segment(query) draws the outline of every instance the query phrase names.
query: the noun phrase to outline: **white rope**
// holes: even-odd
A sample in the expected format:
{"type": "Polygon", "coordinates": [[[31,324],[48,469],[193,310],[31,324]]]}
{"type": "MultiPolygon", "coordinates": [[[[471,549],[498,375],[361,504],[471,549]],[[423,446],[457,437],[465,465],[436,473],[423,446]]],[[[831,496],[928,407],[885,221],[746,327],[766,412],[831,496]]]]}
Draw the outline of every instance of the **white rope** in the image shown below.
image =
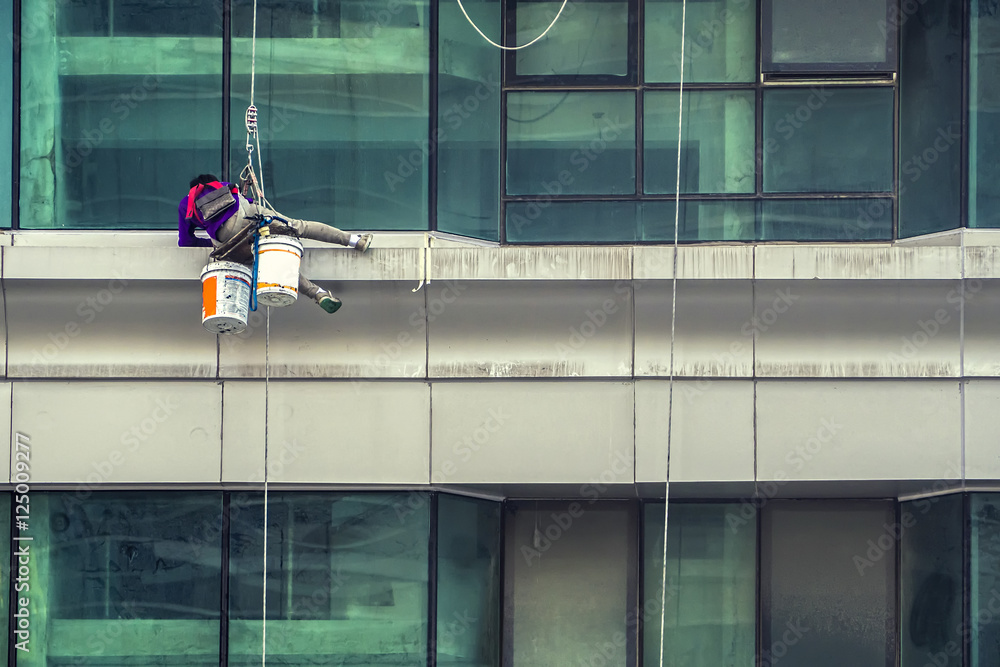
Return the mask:
{"type": "Polygon", "coordinates": [[[263,513],[263,562],[262,639],[262,667],[266,665],[266,627],[267,605],[267,575],[268,517],[268,425],[269,403],[269,322],[270,308],[268,307],[265,315],[266,323],[265,346],[265,418],[264,441],[264,490],[263,513]]]}
{"type": "Polygon", "coordinates": [[[678,270],[680,189],[681,171],[681,147],[683,124],[683,95],[686,25],[686,10],[687,0],[683,0],[682,10],[680,64],[678,104],[678,137],[675,194],[675,211],[673,251],[671,322],[669,369],[668,412],[665,488],[663,534],[663,557],[661,603],[659,667],[664,666],[665,613],[667,582],[667,556],[670,476],[670,461],[672,440],[673,404],[675,364],[676,317],[678,270]]]}
{"type": "Polygon", "coordinates": [[[548,26],[539,36],[527,43],[519,46],[510,47],[501,45],[495,42],[483,33],[471,18],[464,7],[461,0],[457,0],[459,6],[464,16],[480,36],[481,36],[489,43],[495,47],[502,50],[516,51],[532,45],[544,37],[551,29],[560,17],[566,5],[568,0],[563,0],[562,4],[556,15],[548,26]]]}

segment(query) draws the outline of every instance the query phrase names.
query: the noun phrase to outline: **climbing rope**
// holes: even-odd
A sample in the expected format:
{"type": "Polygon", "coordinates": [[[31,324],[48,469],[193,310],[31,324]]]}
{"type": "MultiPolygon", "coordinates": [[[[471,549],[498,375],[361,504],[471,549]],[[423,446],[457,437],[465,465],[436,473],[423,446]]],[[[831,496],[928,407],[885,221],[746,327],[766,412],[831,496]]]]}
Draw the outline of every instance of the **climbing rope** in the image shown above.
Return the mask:
{"type": "Polygon", "coordinates": [[[679,88],[678,93],[678,118],[677,161],[675,191],[675,210],[673,252],[670,349],[669,363],[668,415],[663,532],[663,555],[660,630],[659,667],[664,667],[665,619],[667,580],[667,561],[670,471],[673,417],[673,403],[675,372],[675,353],[679,236],[680,185],[681,171],[681,146],[683,126],[683,96],[686,28],[686,12],[687,0],[683,0],[682,9],[679,88]]]}
{"type": "Polygon", "coordinates": [[[551,29],[560,17],[567,3],[567,0],[563,0],[562,5],[556,15],[546,29],[539,35],[528,43],[518,46],[509,47],[498,44],[484,34],[471,18],[464,7],[461,0],[457,0],[458,5],[465,17],[479,35],[483,37],[486,41],[498,49],[512,51],[520,50],[532,45],[542,39],[551,29]]]}

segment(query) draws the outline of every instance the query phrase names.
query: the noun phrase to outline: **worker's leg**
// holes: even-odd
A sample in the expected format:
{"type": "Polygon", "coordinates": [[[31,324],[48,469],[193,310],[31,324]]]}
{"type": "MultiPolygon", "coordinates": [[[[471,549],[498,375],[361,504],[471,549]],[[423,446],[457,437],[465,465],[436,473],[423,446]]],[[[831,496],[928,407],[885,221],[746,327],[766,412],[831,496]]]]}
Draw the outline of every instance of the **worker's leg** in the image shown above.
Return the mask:
{"type": "Polygon", "coordinates": [[[333,296],[327,291],[321,288],[300,273],[298,286],[299,294],[312,299],[318,303],[324,310],[330,313],[334,313],[341,307],[342,303],[339,298],[333,296]]]}
{"type": "Polygon", "coordinates": [[[257,207],[266,216],[272,216],[286,220],[295,231],[299,237],[312,240],[344,246],[357,249],[363,252],[367,249],[371,239],[371,234],[361,235],[348,233],[325,223],[290,218],[270,209],[263,207],[257,207]]]}

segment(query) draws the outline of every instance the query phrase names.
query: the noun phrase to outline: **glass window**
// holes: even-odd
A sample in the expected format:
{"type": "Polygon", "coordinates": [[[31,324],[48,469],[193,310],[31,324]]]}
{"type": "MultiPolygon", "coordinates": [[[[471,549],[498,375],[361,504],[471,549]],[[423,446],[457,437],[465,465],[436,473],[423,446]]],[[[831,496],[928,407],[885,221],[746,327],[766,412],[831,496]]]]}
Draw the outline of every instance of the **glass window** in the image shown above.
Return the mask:
{"type": "Polygon", "coordinates": [[[771,665],[779,659],[782,667],[885,667],[895,664],[895,587],[896,539],[891,533],[895,524],[894,503],[877,501],[772,501],[763,508],[761,533],[762,663],[771,665]]]}
{"type": "MultiPolygon", "coordinates": [[[[427,0],[396,2],[318,3],[289,0],[258,0],[255,104],[258,108],[265,191],[271,205],[293,217],[328,222],[348,230],[427,230],[428,159],[429,59],[429,9],[427,0]]],[[[250,98],[251,33],[253,0],[233,0],[232,172],[237,175],[246,161],[244,115],[250,98]]]]}
{"type": "Polygon", "coordinates": [[[839,0],[833,3],[826,0],[762,0],[762,61],[764,71],[815,71],[819,70],[850,71],[891,71],[895,69],[894,41],[898,16],[890,18],[888,0],[839,0]]]}
{"type": "Polygon", "coordinates": [[[961,226],[961,129],[963,124],[962,21],[962,4],[943,0],[925,0],[914,5],[914,13],[900,27],[901,47],[898,193],[899,197],[899,235],[903,237],[936,232],[961,226]]]}
{"type": "Polygon", "coordinates": [[[18,665],[217,665],[219,661],[222,557],[219,526],[222,508],[221,493],[85,492],[31,493],[31,570],[30,577],[31,651],[18,654],[18,665]]]}
{"type": "Polygon", "coordinates": [[[892,236],[892,200],[887,198],[845,199],[828,199],[762,200],[761,205],[761,240],[788,240],[815,241],[890,240],[892,236]]]}
{"type": "MultiPolygon", "coordinates": [[[[628,75],[629,31],[629,0],[576,0],[567,3],[560,17],[547,35],[531,47],[514,51],[516,75],[611,75],[624,78],[628,75]]],[[[559,11],[563,0],[517,0],[515,38],[510,45],[522,45],[536,38],[547,28],[559,11]]]]}
{"type": "Polygon", "coordinates": [[[892,189],[893,119],[893,90],[887,87],[865,88],[825,87],[764,90],[763,105],[763,186],[765,192],[886,192],[892,189]]]}
{"type": "Polygon", "coordinates": [[[644,526],[644,601],[641,607],[644,631],[643,664],[649,667],[659,665],[661,599],[666,598],[663,639],[664,665],[692,667],[751,667],[755,666],[756,554],[756,521],[746,523],[740,516],[740,504],[670,504],[668,525],[666,595],[663,590],[663,537],[664,507],[662,503],[645,505],[644,526]]]}
{"type": "Polygon", "coordinates": [[[924,667],[929,663],[942,667],[961,667],[964,642],[963,617],[963,495],[925,498],[900,504],[900,601],[901,605],[900,624],[901,650],[900,667],[924,667]]]}
{"type": "MultiPolygon", "coordinates": [[[[3,3],[0,7],[0,35],[10,36],[10,40],[5,40],[0,50],[0,90],[12,90],[13,54],[15,40],[12,33],[13,19],[13,3],[3,3]]],[[[12,164],[12,105],[8,102],[0,106],[0,159],[5,164],[12,164]]],[[[0,228],[8,228],[12,225],[11,195],[12,185],[11,174],[7,173],[0,180],[0,228]]],[[[17,169],[15,164],[10,171],[17,169]]]]}
{"type": "MultiPolygon", "coordinates": [[[[752,0],[708,0],[687,3],[687,27],[685,31],[684,83],[735,82],[753,82],[756,77],[756,2],[752,0]]],[[[645,81],[677,83],[680,79],[680,56],[682,0],[648,0],[644,6],[645,81]]]]}
{"type": "Polygon", "coordinates": [[[220,4],[211,0],[185,0],[181,10],[176,2],[68,3],[57,0],[24,0],[22,6],[21,45],[20,227],[28,228],[176,228],[177,205],[192,175],[217,169],[220,164],[222,56],[220,4]]]}
{"type": "MultiPolygon", "coordinates": [[[[755,137],[755,96],[752,90],[684,92],[680,193],[753,193],[755,189],[755,172],[741,169],[746,162],[753,161],[755,137]]],[[[677,185],[678,92],[670,91],[650,91],[644,95],[644,191],[651,194],[675,193],[677,185]]]]}
{"type": "Polygon", "coordinates": [[[970,572],[970,616],[967,627],[971,627],[971,667],[988,667],[997,663],[997,657],[1000,653],[1000,494],[971,494],[970,572]]]}
{"type": "Polygon", "coordinates": [[[1000,152],[1000,8],[994,0],[972,0],[970,40],[969,142],[969,226],[974,227],[1000,227],[1000,162],[995,158],[1000,152]]]}
{"type": "Polygon", "coordinates": [[[634,622],[634,579],[630,572],[634,567],[635,520],[631,506],[623,502],[604,501],[592,504],[581,502],[524,502],[507,502],[505,508],[506,528],[505,639],[504,662],[509,667],[544,667],[591,664],[596,655],[602,655],[608,665],[634,664],[634,622]]]}
{"type": "Polygon", "coordinates": [[[461,667],[498,667],[500,651],[500,614],[501,605],[499,567],[500,555],[500,503],[440,494],[438,502],[437,619],[437,665],[461,667]]]}
{"type": "Polygon", "coordinates": [[[556,196],[560,194],[635,194],[635,95],[629,92],[587,92],[547,93],[522,92],[507,94],[507,193],[556,196]]]}
{"type": "MultiPolygon", "coordinates": [[[[495,241],[499,238],[500,101],[502,96],[500,80],[500,51],[488,43],[472,30],[456,3],[440,3],[439,11],[438,132],[431,145],[437,149],[438,169],[437,192],[437,230],[495,241]]],[[[501,9],[500,0],[471,0],[463,4],[478,26],[499,44],[501,9]]]]}
{"type": "MultiPolygon", "coordinates": [[[[407,494],[277,493],[268,494],[267,647],[268,665],[423,665],[427,654],[428,618],[429,497],[418,492],[407,494]]],[[[230,614],[229,665],[259,665],[262,645],[263,515],[262,493],[245,493],[232,496],[230,534],[230,614]]]]}
{"type": "MultiPolygon", "coordinates": [[[[683,241],[751,241],[755,239],[756,217],[756,206],[754,201],[705,201],[681,200],[678,221],[678,240],[683,241]]],[[[675,201],[646,201],[641,203],[641,230],[640,240],[664,243],[672,243],[674,239],[675,211],[675,201]]]]}
{"type": "Polygon", "coordinates": [[[636,241],[639,204],[633,201],[561,201],[541,200],[528,202],[509,202],[506,206],[506,237],[510,242],[529,243],[575,242],[580,243],[630,243],[636,241]]]}

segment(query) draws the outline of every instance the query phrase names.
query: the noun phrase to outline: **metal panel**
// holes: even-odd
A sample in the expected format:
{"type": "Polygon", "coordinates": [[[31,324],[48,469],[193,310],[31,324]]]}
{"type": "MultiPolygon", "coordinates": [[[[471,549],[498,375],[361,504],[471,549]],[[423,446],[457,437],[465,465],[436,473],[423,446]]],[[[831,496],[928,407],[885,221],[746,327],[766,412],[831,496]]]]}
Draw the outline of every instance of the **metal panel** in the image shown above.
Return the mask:
{"type": "Polygon", "coordinates": [[[757,433],[758,475],[761,480],[856,480],[957,479],[961,474],[960,406],[958,381],[932,380],[891,381],[874,380],[808,381],[758,381],[757,386],[757,433]]]}
{"type": "MultiPolygon", "coordinates": [[[[679,281],[677,288],[677,307],[675,353],[675,376],[704,377],[750,377],[753,369],[753,339],[752,322],[753,312],[752,283],[748,281],[706,281],[679,281]]],[[[669,376],[671,325],[672,285],[671,281],[635,281],[635,336],[636,376],[669,376]]]]}
{"type": "Polygon", "coordinates": [[[222,461],[221,482],[255,482],[264,480],[263,467],[265,420],[265,383],[259,380],[249,381],[230,380],[223,383],[222,396],[222,461]]]}
{"type": "Polygon", "coordinates": [[[1000,333],[1000,281],[971,279],[966,281],[964,294],[965,306],[965,345],[964,368],[966,376],[979,377],[1000,377],[1000,358],[998,340],[1000,333]]]}
{"type": "Polygon", "coordinates": [[[755,318],[751,327],[756,334],[756,374],[763,377],[958,377],[960,365],[959,334],[958,281],[757,281],[755,318]]]}
{"type": "MultiPolygon", "coordinates": [[[[753,480],[754,468],[754,387],[752,381],[702,380],[675,381],[673,392],[673,432],[671,437],[670,474],[671,481],[727,482],[753,480]]],[[[666,479],[668,418],[670,411],[670,382],[663,380],[641,380],[636,383],[635,397],[636,482],[661,482],[666,479]]]]}
{"type": "Polygon", "coordinates": [[[268,471],[270,481],[297,483],[397,485],[428,483],[429,451],[430,389],[425,382],[334,382],[270,382],[268,418],[268,471]]]}
{"type": "Polygon", "coordinates": [[[113,278],[109,280],[62,281],[22,280],[5,280],[8,334],[8,369],[10,377],[178,377],[197,378],[214,377],[216,370],[216,338],[201,326],[200,312],[201,292],[199,284],[191,281],[143,281],[113,278]]]}
{"type": "Polygon", "coordinates": [[[436,484],[544,483],[579,483],[581,495],[600,492],[600,485],[634,482],[633,393],[631,383],[613,382],[526,382],[522,381],[486,382],[437,382],[433,384],[432,481],[436,484]]]}
{"type": "Polygon", "coordinates": [[[960,248],[954,247],[869,244],[827,244],[821,245],[791,244],[785,245],[770,244],[755,246],[755,278],[766,280],[808,280],[815,279],[838,280],[943,280],[960,278],[961,262],[960,248]]]}
{"type": "Polygon", "coordinates": [[[301,296],[292,306],[267,309],[263,307],[249,314],[249,328],[241,334],[220,336],[220,375],[227,378],[264,377],[265,345],[267,330],[266,315],[270,309],[270,378],[301,378],[335,377],[350,378],[381,377],[424,377],[426,364],[425,297],[421,292],[413,293],[414,282],[337,283],[321,282],[320,286],[328,288],[345,302],[343,307],[331,316],[311,300],[301,296]]]}
{"type": "Polygon", "coordinates": [[[632,319],[631,288],[627,281],[551,282],[448,282],[428,285],[429,355],[431,377],[514,377],[631,376],[632,319]]]}
{"type": "Polygon", "coordinates": [[[972,480],[1000,480],[1000,380],[967,380],[965,386],[965,438],[966,478],[972,480]]]}
{"type": "Polygon", "coordinates": [[[221,441],[221,386],[212,382],[15,382],[13,389],[13,425],[32,440],[32,482],[74,483],[81,492],[93,490],[106,483],[219,483],[220,477],[221,441]]]}

